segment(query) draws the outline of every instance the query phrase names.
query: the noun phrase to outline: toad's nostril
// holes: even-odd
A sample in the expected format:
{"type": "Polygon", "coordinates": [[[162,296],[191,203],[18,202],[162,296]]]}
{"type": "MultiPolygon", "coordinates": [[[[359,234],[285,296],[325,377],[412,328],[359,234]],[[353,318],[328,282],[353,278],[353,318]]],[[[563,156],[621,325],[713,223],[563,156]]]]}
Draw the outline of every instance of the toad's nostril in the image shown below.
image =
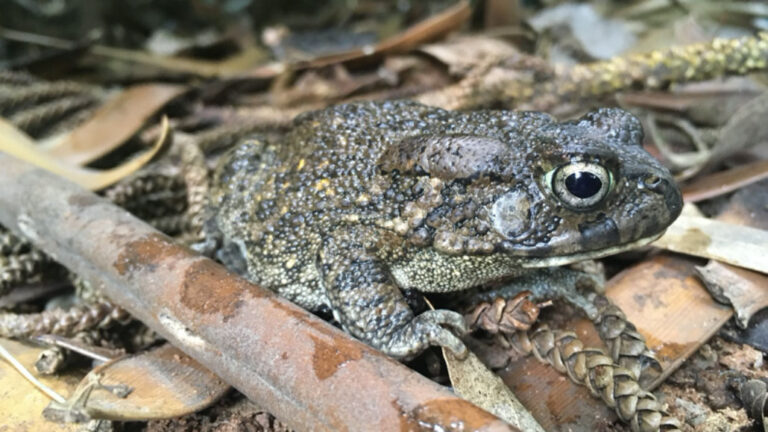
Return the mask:
{"type": "Polygon", "coordinates": [[[662,179],[658,176],[654,174],[650,174],[646,176],[645,176],[643,180],[644,185],[649,188],[654,190],[660,186],[662,182],[662,179]]]}

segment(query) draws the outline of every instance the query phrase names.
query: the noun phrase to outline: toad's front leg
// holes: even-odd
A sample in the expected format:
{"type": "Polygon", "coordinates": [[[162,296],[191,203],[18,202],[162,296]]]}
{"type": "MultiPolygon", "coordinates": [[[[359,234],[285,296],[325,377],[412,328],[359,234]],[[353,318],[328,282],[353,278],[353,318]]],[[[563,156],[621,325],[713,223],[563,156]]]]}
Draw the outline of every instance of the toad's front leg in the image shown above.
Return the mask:
{"type": "Polygon", "coordinates": [[[416,316],[408,305],[399,288],[394,282],[384,262],[365,250],[355,229],[325,240],[319,259],[327,298],[335,317],[346,331],[361,340],[395,358],[406,359],[416,356],[431,345],[443,346],[459,356],[464,356],[468,350],[457,336],[468,332],[463,316],[456,312],[447,310],[431,310],[416,316]]]}

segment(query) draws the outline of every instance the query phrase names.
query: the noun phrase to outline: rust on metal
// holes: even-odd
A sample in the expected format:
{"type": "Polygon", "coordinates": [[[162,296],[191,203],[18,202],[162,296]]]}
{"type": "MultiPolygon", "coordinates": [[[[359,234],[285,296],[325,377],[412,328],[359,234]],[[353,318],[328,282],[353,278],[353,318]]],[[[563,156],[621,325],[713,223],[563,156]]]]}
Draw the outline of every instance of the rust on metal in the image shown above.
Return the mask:
{"type": "Polygon", "coordinates": [[[338,369],[342,367],[351,360],[358,360],[362,357],[362,353],[355,344],[348,344],[348,347],[338,343],[336,346],[330,345],[321,340],[313,338],[315,345],[313,357],[313,365],[315,373],[318,379],[324,380],[334,375],[338,369]]]}
{"type": "Polygon", "coordinates": [[[217,313],[222,315],[224,323],[232,318],[244,303],[240,296],[245,293],[258,294],[253,292],[251,284],[241,279],[235,279],[231,283],[217,284],[221,281],[227,281],[225,269],[209,260],[201,260],[189,267],[184,276],[184,284],[182,288],[180,301],[184,305],[203,314],[217,313]],[[218,284],[215,294],[202,292],[197,288],[203,286],[212,286],[218,284]]]}
{"type": "MultiPolygon", "coordinates": [[[[173,240],[162,234],[150,234],[143,238],[129,243],[125,246],[115,262],[114,267],[121,276],[129,276],[132,271],[148,267],[152,268],[161,260],[167,257],[173,257],[174,253],[178,253],[177,248],[173,243],[173,240]]],[[[189,257],[194,255],[190,250],[189,257]]]]}
{"type": "Polygon", "coordinates": [[[449,389],[432,382],[283,299],[228,272],[217,264],[173,243],[170,239],[123,210],[69,182],[0,153],[0,223],[32,240],[36,245],[71,269],[103,289],[106,295],[193,358],[294,428],[305,430],[413,430],[427,427],[446,430],[509,431],[514,429],[497,418],[453,394],[449,389]]]}

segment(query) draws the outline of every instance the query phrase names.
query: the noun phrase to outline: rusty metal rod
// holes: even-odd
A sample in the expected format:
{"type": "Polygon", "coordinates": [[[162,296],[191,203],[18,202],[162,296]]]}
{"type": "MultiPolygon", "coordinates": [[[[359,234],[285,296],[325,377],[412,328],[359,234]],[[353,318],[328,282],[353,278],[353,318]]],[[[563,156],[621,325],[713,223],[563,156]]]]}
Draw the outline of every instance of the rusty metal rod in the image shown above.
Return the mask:
{"type": "Polygon", "coordinates": [[[33,240],[34,244],[71,269],[95,283],[114,301],[260,405],[293,427],[302,430],[414,430],[425,429],[496,431],[514,430],[509,425],[429,380],[347,335],[289,302],[232,274],[216,263],[174,243],[148,225],[102,198],[52,174],[0,153],[0,224],[33,240]]]}

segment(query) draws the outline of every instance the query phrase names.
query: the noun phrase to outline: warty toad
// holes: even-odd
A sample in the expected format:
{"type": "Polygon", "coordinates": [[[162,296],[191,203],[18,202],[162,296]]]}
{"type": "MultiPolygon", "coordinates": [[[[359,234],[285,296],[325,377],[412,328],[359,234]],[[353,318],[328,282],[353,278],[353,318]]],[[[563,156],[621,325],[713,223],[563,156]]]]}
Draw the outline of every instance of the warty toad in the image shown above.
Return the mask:
{"type": "Polygon", "coordinates": [[[229,268],[311,310],[328,309],[347,332],[396,358],[410,358],[431,345],[442,345],[461,355],[466,349],[457,335],[466,329],[461,314],[447,310],[428,311],[416,316],[403,297],[402,289],[444,293],[463,290],[503,278],[512,278],[537,269],[605,256],[648,243],[659,236],[681,211],[681,196],[669,172],[641,148],[642,128],[636,117],[619,109],[598,109],[579,119],[560,123],[545,113],[501,111],[452,112],[405,101],[360,103],[338,106],[300,116],[290,131],[277,140],[250,139],[225,154],[216,172],[206,231],[219,244],[218,256],[229,268]]]}

